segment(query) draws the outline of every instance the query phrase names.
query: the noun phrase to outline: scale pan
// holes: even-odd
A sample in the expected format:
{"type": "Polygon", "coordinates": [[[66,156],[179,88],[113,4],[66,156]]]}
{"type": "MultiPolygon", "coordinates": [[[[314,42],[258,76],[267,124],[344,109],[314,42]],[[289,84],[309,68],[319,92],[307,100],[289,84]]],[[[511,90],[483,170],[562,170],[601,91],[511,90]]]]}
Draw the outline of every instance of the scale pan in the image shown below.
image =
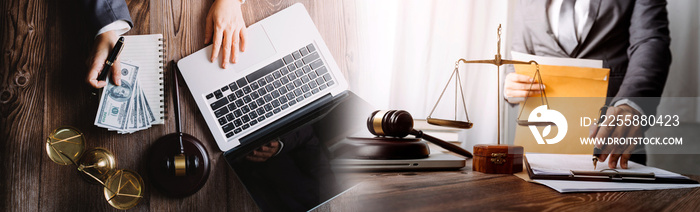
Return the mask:
{"type": "Polygon", "coordinates": [[[440,126],[457,128],[464,129],[469,129],[473,127],[473,123],[469,122],[460,121],[431,118],[427,118],[427,122],[430,124],[440,126]]]}
{"type": "Polygon", "coordinates": [[[553,125],[557,126],[552,122],[540,121],[531,122],[526,120],[517,120],[517,124],[521,126],[546,126],[553,125]]]}

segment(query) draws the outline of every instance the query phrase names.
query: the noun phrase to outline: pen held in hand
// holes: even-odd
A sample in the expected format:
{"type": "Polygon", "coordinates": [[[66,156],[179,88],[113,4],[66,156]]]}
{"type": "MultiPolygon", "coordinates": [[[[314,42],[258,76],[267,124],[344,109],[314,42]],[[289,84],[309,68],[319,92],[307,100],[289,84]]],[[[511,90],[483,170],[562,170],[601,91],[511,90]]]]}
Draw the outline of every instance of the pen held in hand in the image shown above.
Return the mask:
{"type": "MultiPolygon", "coordinates": [[[[602,157],[603,146],[602,144],[600,148],[594,144],[594,148],[592,160],[593,162],[594,170],[597,168],[597,164],[600,158],[601,157],[602,157]]],[[[603,115],[607,113],[607,106],[602,106],[599,112],[602,115],[599,115],[600,119],[598,120],[596,128],[599,128],[595,131],[597,135],[597,133],[600,127],[600,124],[604,122],[606,117],[603,115]]],[[[596,134],[591,136],[596,137],[596,134]]]]}
{"type": "Polygon", "coordinates": [[[599,161],[599,157],[600,158],[602,153],[602,149],[598,148],[599,147],[594,147],[593,160],[592,158],[593,162],[594,170],[596,170],[598,161],[599,161]]]}
{"type": "Polygon", "coordinates": [[[104,81],[106,78],[110,68],[114,65],[113,64],[119,55],[124,45],[124,37],[120,37],[110,53],[105,61],[103,68],[97,78],[98,81],[104,81]]]}
{"type": "MultiPolygon", "coordinates": [[[[105,62],[102,69],[97,78],[97,81],[105,81],[110,68],[114,65],[114,63],[118,57],[124,45],[124,37],[120,37],[110,53],[105,61],[105,62]]],[[[97,96],[98,92],[99,94],[99,89],[94,89],[92,93],[93,96],[97,96]]]]}

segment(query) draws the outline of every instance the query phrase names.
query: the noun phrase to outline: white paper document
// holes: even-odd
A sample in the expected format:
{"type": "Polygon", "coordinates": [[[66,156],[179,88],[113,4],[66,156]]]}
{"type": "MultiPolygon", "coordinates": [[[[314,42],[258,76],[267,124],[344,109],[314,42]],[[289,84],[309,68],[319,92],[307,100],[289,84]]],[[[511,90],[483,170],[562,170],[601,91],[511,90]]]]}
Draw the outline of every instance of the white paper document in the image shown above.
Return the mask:
{"type": "MultiPolygon", "coordinates": [[[[591,155],[556,154],[544,154],[528,153],[526,156],[529,164],[535,175],[569,175],[570,171],[600,171],[605,169],[609,169],[607,162],[598,162],[595,170],[593,168],[592,159],[591,155]]],[[[661,169],[642,165],[632,161],[628,161],[628,169],[623,169],[619,168],[616,170],[623,172],[646,173],[654,173],[656,177],[665,178],[684,179],[688,179],[688,177],[675,173],[661,169]]]]}
{"type": "Polygon", "coordinates": [[[623,191],[657,190],[668,189],[691,188],[700,187],[700,184],[669,184],[647,183],[632,183],[610,182],[579,181],[551,180],[534,180],[534,181],[551,188],[561,193],[588,192],[600,192],[623,191]]]}
{"type": "MultiPolygon", "coordinates": [[[[691,188],[700,187],[700,184],[671,184],[649,183],[608,182],[582,181],[556,180],[550,180],[532,179],[536,182],[549,187],[561,193],[578,192],[594,192],[617,191],[657,190],[662,189],[691,188]]],[[[535,175],[569,175],[571,170],[580,171],[593,171],[592,159],[590,155],[547,154],[538,154],[526,153],[527,162],[535,175]]],[[[645,173],[654,173],[656,177],[662,178],[689,179],[682,175],[654,167],[649,167],[630,161],[627,169],[618,169],[619,171],[645,173]]],[[[599,162],[595,170],[599,171],[608,168],[607,162],[599,162]]]]}
{"type": "Polygon", "coordinates": [[[540,56],[524,53],[513,51],[511,51],[511,56],[513,60],[523,61],[527,62],[533,60],[537,62],[537,63],[541,65],[564,66],[584,67],[591,68],[603,68],[603,60],[588,59],[568,58],[561,58],[540,56]]]}

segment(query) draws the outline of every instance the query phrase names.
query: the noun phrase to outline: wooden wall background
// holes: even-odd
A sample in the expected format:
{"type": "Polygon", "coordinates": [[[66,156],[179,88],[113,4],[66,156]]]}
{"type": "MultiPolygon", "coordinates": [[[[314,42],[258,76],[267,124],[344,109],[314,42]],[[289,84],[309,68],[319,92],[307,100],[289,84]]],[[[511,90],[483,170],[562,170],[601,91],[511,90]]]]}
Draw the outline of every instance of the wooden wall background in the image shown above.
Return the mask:
{"type": "MultiPolygon", "coordinates": [[[[44,147],[45,138],[55,128],[66,125],[78,127],[87,137],[87,148],[103,147],[112,151],[116,155],[118,168],[135,170],[143,177],[147,186],[145,199],[132,210],[139,211],[163,210],[242,211],[257,211],[257,207],[219,152],[189,92],[183,87],[182,107],[184,131],[202,140],[211,156],[212,162],[211,175],[206,185],[197,193],[190,197],[179,199],[167,198],[152,188],[143,161],[150,145],[159,137],[174,131],[174,119],[167,119],[165,124],[129,135],[120,135],[92,125],[99,100],[90,96],[91,89],[85,82],[87,68],[86,61],[94,35],[87,32],[84,14],[76,1],[56,0],[3,0],[0,7],[1,40],[0,105],[0,211],[77,211],[114,210],[104,199],[101,187],[84,182],[71,166],[61,166],[52,162],[46,155],[44,147]]],[[[204,47],[204,21],[212,1],[186,0],[127,0],[135,27],[126,34],[163,34],[167,42],[167,60],[177,60],[204,47]]],[[[353,70],[357,39],[353,14],[355,7],[353,0],[332,1],[316,0],[297,1],[305,5],[336,60],[345,73],[353,70]]],[[[297,2],[292,0],[248,0],[242,8],[248,26],[297,2]]],[[[172,104],[168,103],[168,117],[173,117],[172,104]]],[[[166,100],[170,101],[170,91],[166,90],[166,100]]],[[[167,66],[166,72],[173,69],[167,66]]]]}

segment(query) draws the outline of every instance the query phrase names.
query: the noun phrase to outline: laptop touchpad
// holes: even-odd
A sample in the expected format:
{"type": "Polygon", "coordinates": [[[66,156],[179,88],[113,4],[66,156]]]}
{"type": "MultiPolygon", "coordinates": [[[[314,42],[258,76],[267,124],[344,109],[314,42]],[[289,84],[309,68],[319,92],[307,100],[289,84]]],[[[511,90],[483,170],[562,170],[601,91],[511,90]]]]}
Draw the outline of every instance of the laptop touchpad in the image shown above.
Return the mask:
{"type": "MultiPolygon", "coordinates": [[[[247,35],[245,52],[240,52],[240,47],[235,47],[237,52],[238,58],[235,64],[233,63],[229,64],[227,68],[228,70],[241,71],[261,61],[262,60],[274,55],[276,52],[269,38],[262,25],[259,24],[252,27],[248,28],[248,33],[247,35]]],[[[218,64],[221,64],[223,57],[223,52],[218,56],[219,60],[218,64]]]]}

